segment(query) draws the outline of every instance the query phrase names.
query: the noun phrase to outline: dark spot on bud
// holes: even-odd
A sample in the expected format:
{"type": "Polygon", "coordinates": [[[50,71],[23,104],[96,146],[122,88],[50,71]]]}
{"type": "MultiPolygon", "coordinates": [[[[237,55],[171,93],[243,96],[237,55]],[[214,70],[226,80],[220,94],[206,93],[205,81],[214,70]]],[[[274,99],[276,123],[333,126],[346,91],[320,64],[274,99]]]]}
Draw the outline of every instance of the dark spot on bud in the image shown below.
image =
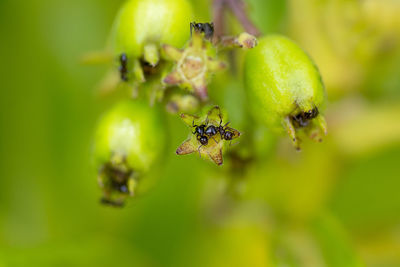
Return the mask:
{"type": "Polygon", "coordinates": [[[159,73],[161,68],[162,68],[163,63],[162,61],[158,62],[158,64],[154,66],[144,60],[145,59],[140,59],[140,63],[144,74],[145,76],[145,78],[150,78],[148,77],[156,74],[159,73]]]}
{"type": "Polygon", "coordinates": [[[128,194],[128,183],[129,179],[133,173],[133,170],[127,166],[125,159],[124,161],[118,164],[114,164],[111,162],[106,163],[100,171],[100,174],[107,179],[104,186],[106,191],[111,191],[120,193],[124,194],[128,194]]]}
{"type": "Polygon", "coordinates": [[[290,117],[291,120],[293,125],[297,128],[307,127],[310,123],[311,120],[318,116],[319,112],[317,108],[316,107],[313,109],[305,112],[301,112],[298,114],[290,117]]]}

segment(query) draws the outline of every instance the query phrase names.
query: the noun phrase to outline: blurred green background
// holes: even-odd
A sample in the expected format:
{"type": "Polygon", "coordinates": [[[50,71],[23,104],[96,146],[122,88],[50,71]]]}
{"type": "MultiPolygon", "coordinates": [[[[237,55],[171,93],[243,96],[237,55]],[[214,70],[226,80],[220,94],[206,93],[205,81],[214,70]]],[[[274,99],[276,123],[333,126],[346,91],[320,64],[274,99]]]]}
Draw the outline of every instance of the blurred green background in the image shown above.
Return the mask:
{"type": "MultiPolygon", "coordinates": [[[[249,15],[263,33],[280,32],[296,40],[312,57],[320,69],[327,89],[329,101],[327,112],[329,134],[322,144],[305,143],[302,153],[296,153],[286,138],[273,137],[259,125],[253,128],[257,160],[241,172],[229,173],[229,161],[220,169],[194,155],[182,157],[175,156],[175,149],[187,136],[188,132],[177,116],[167,115],[172,132],[163,174],[157,186],[146,195],[132,200],[122,210],[99,205],[100,194],[91,160],[91,148],[93,131],[100,114],[116,101],[112,98],[100,98],[94,88],[106,71],[106,66],[84,67],[78,62],[85,52],[102,49],[121,1],[101,0],[0,0],[1,43],[0,154],[0,266],[303,266],[400,266],[400,0],[247,0],[249,15]]],[[[239,101],[243,88],[238,80],[225,81],[225,87],[236,88],[228,93],[223,88],[214,98],[230,112],[233,122],[246,108],[246,103],[239,101]]],[[[201,0],[193,1],[198,21],[209,20],[210,2],[201,0]]],[[[221,85],[217,78],[214,87],[221,85]]]]}

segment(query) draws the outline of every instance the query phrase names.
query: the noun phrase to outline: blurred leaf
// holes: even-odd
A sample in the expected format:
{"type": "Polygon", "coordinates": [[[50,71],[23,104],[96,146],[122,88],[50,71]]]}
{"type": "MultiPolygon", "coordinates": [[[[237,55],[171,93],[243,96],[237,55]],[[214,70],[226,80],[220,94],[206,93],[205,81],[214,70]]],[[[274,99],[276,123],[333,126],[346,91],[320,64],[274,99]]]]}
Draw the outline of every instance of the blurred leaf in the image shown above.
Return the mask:
{"type": "Polygon", "coordinates": [[[396,225],[400,222],[400,199],[398,196],[398,188],[400,188],[400,181],[399,177],[400,169],[399,163],[400,155],[400,150],[397,146],[379,154],[365,157],[349,165],[334,193],[330,202],[330,206],[334,212],[343,222],[347,226],[353,231],[360,234],[372,231],[379,231],[388,227],[396,225]]]}
{"type": "Polygon", "coordinates": [[[250,16],[253,20],[256,26],[265,34],[273,32],[281,32],[285,30],[285,23],[287,8],[287,1],[279,0],[270,0],[266,1],[254,0],[244,0],[247,5],[247,10],[250,16]]]}
{"type": "Polygon", "coordinates": [[[356,267],[365,266],[360,260],[351,244],[347,234],[336,218],[328,214],[322,214],[312,221],[311,226],[311,231],[317,243],[318,250],[322,252],[326,265],[334,267],[338,266],[347,267],[356,267]]]}

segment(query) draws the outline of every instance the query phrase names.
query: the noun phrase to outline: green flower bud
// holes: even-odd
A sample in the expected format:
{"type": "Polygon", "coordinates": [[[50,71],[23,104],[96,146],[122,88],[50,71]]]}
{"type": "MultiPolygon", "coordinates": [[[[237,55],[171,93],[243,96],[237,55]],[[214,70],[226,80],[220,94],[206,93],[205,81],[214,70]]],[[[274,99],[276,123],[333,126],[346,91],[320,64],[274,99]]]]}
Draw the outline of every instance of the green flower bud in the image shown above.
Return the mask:
{"type": "Polygon", "coordinates": [[[138,182],[142,183],[142,177],[146,175],[155,164],[159,162],[165,148],[166,142],[165,125],[159,110],[155,107],[149,107],[148,103],[127,100],[118,104],[102,117],[97,127],[95,137],[94,152],[95,164],[98,171],[99,183],[103,190],[104,194],[104,200],[110,204],[122,204],[124,197],[136,195],[138,187],[138,182]]]}
{"type": "Polygon", "coordinates": [[[113,39],[114,51],[118,56],[125,52],[129,58],[137,59],[142,58],[151,65],[156,65],[159,59],[159,50],[160,44],[169,44],[178,47],[182,47],[189,38],[189,32],[188,28],[192,17],[192,8],[190,4],[187,0],[129,0],[122,7],[118,15],[114,25],[114,34],[113,39]]]}
{"type": "Polygon", "coordinates": [[[299,145],[298,130],[303,129],[310,138],[321,141],[321,135],[326,133],[326,123],[321,113],[324,107],[325,95],[324,87],[318,70],[309,57],[300,47],[286,37],[274,35],[264,37],[259,40],[258,46],[248,52],[245,61],[245,83],[254,116],[274,130],[279,131],[286,130],[292,139],[296,148],[299,149],[299,145]]]}

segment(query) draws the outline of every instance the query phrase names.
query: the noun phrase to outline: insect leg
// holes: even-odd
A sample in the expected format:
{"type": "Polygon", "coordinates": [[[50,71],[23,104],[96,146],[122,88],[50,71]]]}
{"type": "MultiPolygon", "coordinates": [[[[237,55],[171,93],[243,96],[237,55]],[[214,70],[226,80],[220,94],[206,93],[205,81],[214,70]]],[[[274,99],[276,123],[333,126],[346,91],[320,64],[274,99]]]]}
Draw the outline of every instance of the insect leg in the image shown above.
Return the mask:
{"type": "Polygon", "coordinates": [[[200,149],[203,145],[200,145],[198,148],[198,150],[200,158],[201,158],[201,154],[200,149]]]}
{"type": "Polygon", "coordinates": [[[195,26],[195,22],[191,22],[190,25],[190,36],[192,36],[192,31],[195,26]]]}
{"type": "MultiPolygon", "coordinates": [[[[198,126],[196,125],[194,125],[194,119],[192,122],[192,127],[194,128],[198,126]]],[[[195,134],[197,132],[195,131],[191,133],[195,134]]]]}

